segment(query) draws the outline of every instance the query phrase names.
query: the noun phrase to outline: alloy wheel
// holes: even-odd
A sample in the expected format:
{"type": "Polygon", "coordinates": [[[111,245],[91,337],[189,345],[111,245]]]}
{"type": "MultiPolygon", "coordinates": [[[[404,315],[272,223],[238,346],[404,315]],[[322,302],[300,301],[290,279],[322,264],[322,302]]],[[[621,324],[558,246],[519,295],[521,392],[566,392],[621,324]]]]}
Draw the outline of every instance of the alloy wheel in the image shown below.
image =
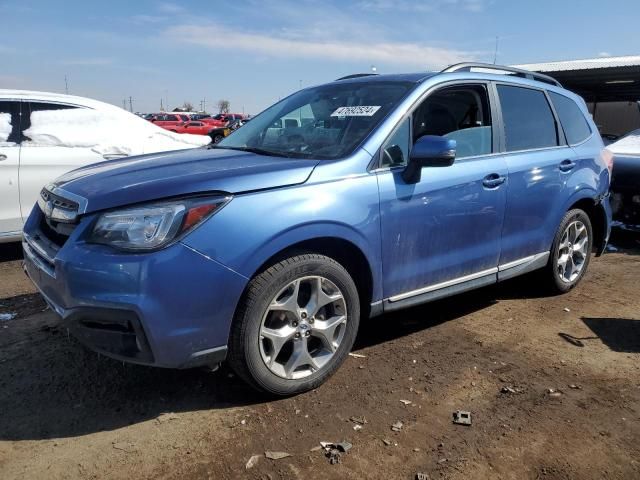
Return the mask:
{"type": "Polygon", "coordinates": [[[581,221],[577,220],[570,223],[566,228],[562,235],[561,240],[558,246],[557,257],[557,273],[560,279],[566,283],[570,283],[574,281],[578,278],[585,266],[588,254],[589,244],[589,238],[586,226],[581,221]]]}
{"type": "Polygon", "coordinates": [[[347,314],[345,299],[341,291],[333,282],[322,276],[309,276],[294,280],[281,290],[270,303],[262,319],[259,341],[262,360],[272,373],[282,378],[291,379],[304,378],[322,369],[335,354],[343,339],[346,330],[347,314]]]}

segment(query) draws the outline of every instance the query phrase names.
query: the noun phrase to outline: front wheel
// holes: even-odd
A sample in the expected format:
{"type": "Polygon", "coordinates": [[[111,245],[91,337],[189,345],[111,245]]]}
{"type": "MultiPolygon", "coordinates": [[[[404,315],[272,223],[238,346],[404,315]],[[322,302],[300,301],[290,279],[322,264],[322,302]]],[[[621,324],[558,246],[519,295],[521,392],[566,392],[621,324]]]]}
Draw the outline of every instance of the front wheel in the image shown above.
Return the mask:
{"type": "Polygon", "coordinates": [[[291,395],[315,388],[328,379],[344,361],[352,347],[358,329],[360,309],[357,289],[350,275],[339,263],[328,257],[316,254],[305,254],[288,258],[272,266],[252,279],[237,311],[231,331],[229,363],[239,376],[258,389],[277,395],[291,395]]]}
{"type": "Polygon", "coordinates": [[[583,278],[587,270],[591,255],[593,240],[592,226],[589,217],[583,210],[573,209],[566,213],[556,233],[551,251],[551,255],[546,269],[546,273],[551,289],[556,293],[565,293],[575,287],[583,278]]]}

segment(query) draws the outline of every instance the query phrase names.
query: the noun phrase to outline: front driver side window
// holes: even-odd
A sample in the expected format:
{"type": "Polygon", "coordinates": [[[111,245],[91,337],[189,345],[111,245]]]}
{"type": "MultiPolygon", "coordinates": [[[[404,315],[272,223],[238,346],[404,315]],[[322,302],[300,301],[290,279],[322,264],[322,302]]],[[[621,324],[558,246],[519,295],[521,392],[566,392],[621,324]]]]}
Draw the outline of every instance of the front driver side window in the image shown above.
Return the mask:
{"type": "Polygon", "coordinates": [[[413,129],[413,142],[425,135],[434,135],[456,140],[457,144],[456,153],[456,158],[461,158],[488,154],[492,152],[492,122],[487,92],[485,85],[461,85],[441,89],[429,96],[414,112],[413,129]]]}
{"type": "Polygon", "coordinates": [[[382,149],[380,165],[382,167],[392,167],[406,165],[408,161],[410,136],[410,119],[406,117],[387,140],[382,149]]]}

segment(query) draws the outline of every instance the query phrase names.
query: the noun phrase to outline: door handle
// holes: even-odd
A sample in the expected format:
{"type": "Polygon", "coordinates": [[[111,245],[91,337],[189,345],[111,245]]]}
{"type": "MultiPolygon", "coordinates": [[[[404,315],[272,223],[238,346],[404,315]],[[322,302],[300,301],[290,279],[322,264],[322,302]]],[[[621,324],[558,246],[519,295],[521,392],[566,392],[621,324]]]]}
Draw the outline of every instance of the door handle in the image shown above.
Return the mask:
{"type": "Polygon", "coordinates": [[[560,163],[559,168],[562,172],[567,172],[571,170],[576,166],[576,162],[569,159],[565,159],[560,163]]]}
{"type": "Polygon", "coordinates": [[[4,154],[0,154],[0,161],[8,160],[7,159],[7,155],[4,154]]]}
{"type": "Polygon", "coordinates": [[[506,176],[503,176],[496,173],[493,173],[488,175],[483,179],[483,183],[484,187],[489,188],[496,188],[503,184],[506,180],[506,176]]]}

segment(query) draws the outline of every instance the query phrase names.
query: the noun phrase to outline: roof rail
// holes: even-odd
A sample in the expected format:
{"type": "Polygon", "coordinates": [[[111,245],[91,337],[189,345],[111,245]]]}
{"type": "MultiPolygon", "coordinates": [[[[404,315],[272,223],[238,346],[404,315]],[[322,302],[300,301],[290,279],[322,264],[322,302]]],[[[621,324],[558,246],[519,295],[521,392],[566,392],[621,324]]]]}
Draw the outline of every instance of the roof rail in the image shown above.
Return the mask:
{"type": "Polygon", "coordinates": [[[450,66],[441,71],[441,73],[447,73],[463,71],[471,71],[472,68],[479,68],[507,72],[523,78],[539,81],[561,87],[562,86],[557,80],[550,76],[539,73],[512,67],[492,64],[469,62],[455,64],[450,66]]]}
{"type": "Polygon", "coordinates": [[[342,77],[335,80],[333,81],[337,81],[350,79],[376,75],[378,74],[372,73],[360,73],[356,74],[353,74],[342,77]]]}

